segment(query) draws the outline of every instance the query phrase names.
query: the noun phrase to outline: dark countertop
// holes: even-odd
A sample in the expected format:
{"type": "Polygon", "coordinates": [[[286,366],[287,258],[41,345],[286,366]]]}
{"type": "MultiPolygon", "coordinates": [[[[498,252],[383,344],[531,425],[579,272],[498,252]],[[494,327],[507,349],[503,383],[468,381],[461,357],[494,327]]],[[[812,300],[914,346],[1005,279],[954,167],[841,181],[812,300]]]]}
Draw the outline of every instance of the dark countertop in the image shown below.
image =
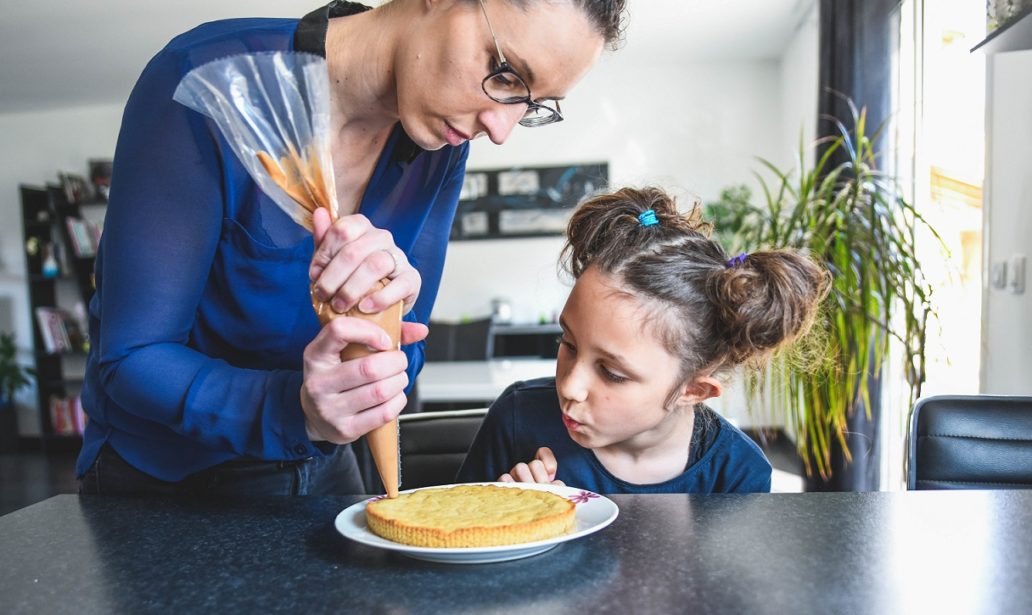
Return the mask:
{"type": "Polygon", "coordinates": [[[975,492],[839,493],[697,496],[678,495],[612,496],[621,513],[611,527],[530,558],[497,564],[459,565],[427,563],[348,541],[334,531],[334,517],[361,497],[311,497],[205,502],[60,495],[0,518],[0,609],[6,613],[217,612],[377,612],[400,613],[690,612],[769,613],[1032,612],[1032,491],[975,492]]]}

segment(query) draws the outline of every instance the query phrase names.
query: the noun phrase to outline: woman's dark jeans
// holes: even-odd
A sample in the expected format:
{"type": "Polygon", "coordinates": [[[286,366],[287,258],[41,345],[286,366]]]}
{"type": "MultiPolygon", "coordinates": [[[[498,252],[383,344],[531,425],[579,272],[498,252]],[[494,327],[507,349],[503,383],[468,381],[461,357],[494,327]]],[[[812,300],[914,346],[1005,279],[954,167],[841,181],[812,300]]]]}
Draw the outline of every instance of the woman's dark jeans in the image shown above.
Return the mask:
{"type": "Polygon", "coordinates": [[[223,496],[318,495],[353,495],[366,493],[354,453],[350,445],[340,446],[324,456],[312,457],[303,460],[275,462],[252,460],[235,460],[218,465],[189,476],[179,482],[168,482],[153,477],[131,466],[109,445],[105,444],[94,463],[79,480],[79,494],[130,495],[152,494],[157,495],[223,496]]]}

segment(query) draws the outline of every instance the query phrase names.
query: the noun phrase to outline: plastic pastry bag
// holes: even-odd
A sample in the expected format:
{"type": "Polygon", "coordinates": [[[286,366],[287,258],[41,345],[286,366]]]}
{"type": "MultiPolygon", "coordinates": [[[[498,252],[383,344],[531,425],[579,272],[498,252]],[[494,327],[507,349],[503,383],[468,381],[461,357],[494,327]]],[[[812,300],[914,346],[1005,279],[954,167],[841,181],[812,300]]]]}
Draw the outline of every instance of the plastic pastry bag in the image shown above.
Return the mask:
{"type": "MultiPolygon", "coordinates": [[[[339,217],[329,140],[330,98],[328,73],[324,58],[310,54],[287,52],[265,52],[226,57],[195,68],[182,78],[173,96],[174,100],[212,119],[250,175],[270,198],[297,223],[312,231],[312,214],[318,207],[326,207],[333,221],[339,217]]],[[[400,480],[397,420],[367,434],[367,440],[382,481],[390,497],[396,497],[400,480]]],[[[346,314],[339,314],[313,296],[313,306],[323,326],[334,318],[344,315],[372,320],[383,328],[400,349],[402,303],[398,303],[379,314],[367,315],[354,309],[346,314]]],[[[371,352],[363,345],[354,344],[342,350],[341,359],[346,360],[371,352]]]]}

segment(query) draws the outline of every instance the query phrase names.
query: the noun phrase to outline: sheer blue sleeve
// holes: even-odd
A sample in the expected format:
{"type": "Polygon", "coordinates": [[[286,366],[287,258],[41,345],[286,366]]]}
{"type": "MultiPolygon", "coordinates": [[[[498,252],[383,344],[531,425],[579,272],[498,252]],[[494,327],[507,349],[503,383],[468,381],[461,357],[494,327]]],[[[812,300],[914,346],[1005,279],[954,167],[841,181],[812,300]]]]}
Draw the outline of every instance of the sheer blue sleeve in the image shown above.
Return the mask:
{"type": "Polygon", "coordinates": [[[270,459],[300,458],[317,452],[307,439],[299,397],[301,374],[298,370],[243,369],[196,351],[189,344],[220,237],[225,205],[222,156],[233,156],[220,148],[219,140],[203,116],[172,101],[172,94],[183,71],[181,56],[165,51],[150,62],[135,87],[125,109],[114,162],[112,187],[98,267],[99,336],[94,340],[100,383],[111,402],[128,412],[215,450],[270,459]]]}

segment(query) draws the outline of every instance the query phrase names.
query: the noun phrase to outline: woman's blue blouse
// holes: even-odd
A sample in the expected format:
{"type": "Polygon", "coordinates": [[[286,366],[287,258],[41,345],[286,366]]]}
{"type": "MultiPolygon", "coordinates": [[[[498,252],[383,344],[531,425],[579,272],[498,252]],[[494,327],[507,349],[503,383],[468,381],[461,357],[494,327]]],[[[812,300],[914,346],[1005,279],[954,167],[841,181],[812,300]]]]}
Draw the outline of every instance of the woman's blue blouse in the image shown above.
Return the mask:
{"type": "MultiPolygon", "coordinates": [[[[96,263],[96,293],[89,307],[91,345],[82,396],[88,418],[77,474],[87,471],[106,442],[133,466],[160,479],[174,481],[221,462],[242,457],[269,460],[292,460],[324,453],[308,440],[299,396],[303,350],[320,329],[310,303],[308,269],[314,243],[309,232],[293,222],[257,187],[210,119],[173,101],[172,95],[181,78],[195,66],[236,53],[294,50],[297,19],[238,19],[207,23],[175,38],[145,68],[127,102],[118,140],[104,231],[96,263]]],[[[395,241],[422,275],[422,291],[406,319],[427,323],[438,290],[449,234],[463,178],[469,145],[430,152],[417,150],[398,124],[386,144],[368,184],[359,209],[375,226],[392,231],[395,241]]],[[[422,343],[405,347],[410,383],[423,365],[422,343]]]]}

